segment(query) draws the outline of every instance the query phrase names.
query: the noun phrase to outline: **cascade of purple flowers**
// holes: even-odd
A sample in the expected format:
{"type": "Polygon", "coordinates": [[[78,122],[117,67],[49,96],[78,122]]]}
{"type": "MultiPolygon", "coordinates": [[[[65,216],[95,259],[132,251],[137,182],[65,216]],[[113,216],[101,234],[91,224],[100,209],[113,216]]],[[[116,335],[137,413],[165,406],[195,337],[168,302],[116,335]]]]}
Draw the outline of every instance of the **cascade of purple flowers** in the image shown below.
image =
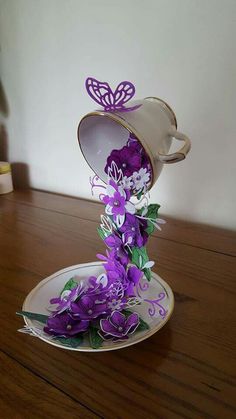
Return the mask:
{"type": "Polygon", "coordinates": [[[77,282],[73,278],[66,284],[59,297],[51,299],[52,311],[44,328],[45,332],[55,337],[71,338],[82,334],[92,329],[95,330],[101,341],[109,339],[116,340],[125,340],[138,329],[141,321],[140,316],[132,310],[136,305],[141,303],[140,289],[143,290],[141,281],[144,276],[150,281],[151,276],[150,269],[154,263],[150,261],[145,248],[149,235],[164,221],[158,218],[158,205],[148,205],[146,196],[152,173],[150,163],[145,151],[135,137],[131,134],[127,143],[121,150],[113,150],[107,159],[107,163],[104,170],[107,174],[107,184],[105,188],[96,176],[91,180],[92,189],[100,187],[102,191],[99,196],[105,207],[105,214],[101,218],[101,224],[97,231],[108,248],[105,255],[97,254],[98,258],[103,261],[104,273],[96,277],[91,277],[84,281],[77,282]],[[141,204],[137,207],[133,199],[133,195],[137,196],[141,204]]]}

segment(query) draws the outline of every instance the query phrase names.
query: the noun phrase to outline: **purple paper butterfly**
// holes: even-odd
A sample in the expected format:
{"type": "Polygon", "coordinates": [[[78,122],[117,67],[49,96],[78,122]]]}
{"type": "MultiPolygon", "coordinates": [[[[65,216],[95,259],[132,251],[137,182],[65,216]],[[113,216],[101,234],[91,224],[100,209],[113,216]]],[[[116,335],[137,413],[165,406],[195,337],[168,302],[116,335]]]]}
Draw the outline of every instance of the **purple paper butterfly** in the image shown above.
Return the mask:
{"type": "Polygon", "coordinates": [[[142,105],[138,105],[131,107],[125,107],[124,104],[130,100],[134,96],[135,92],[135,87],[131,82],[125,81],[121,82],[117,87],[115,91],[113,92],[108,83],[99,81],[93,78],[88,77],[86,80],[85,84],[87,91],[91,98],[99,104],[104,107],[104,111],[110,112],[113,111],[121,111],[125,112],[134,110],[140,107],[142,105]]]}

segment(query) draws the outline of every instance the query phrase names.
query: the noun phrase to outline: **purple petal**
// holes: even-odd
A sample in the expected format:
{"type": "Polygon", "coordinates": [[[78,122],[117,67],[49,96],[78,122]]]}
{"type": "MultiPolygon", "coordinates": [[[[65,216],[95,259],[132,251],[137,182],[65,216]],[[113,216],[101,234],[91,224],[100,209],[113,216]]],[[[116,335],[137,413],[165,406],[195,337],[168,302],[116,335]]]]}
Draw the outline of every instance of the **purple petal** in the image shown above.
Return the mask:
{"type": "Polygon", "coordinates": [[[124,315],[118,311],[114,311],[111,315],[110,318],[110,322],[116,327],[124,327],[125,325],[126,318],[125,315],[124,315]]]}
{"type": "Polygon", "coordinates": [[[122,336],[122,333],[117,331],[119,330],[111,324],[109,320],[105,319],[101,319],[103,320],[100,320],[100,325],[101,329],[105,334],[109,334],[113,336],[119,337],[122,336]]]}
{"type": "Polygon", "coordinates": [[[121,246],[121,239],[114,234],[112,234],[107,237],[106,237],[104,241],[108,247],[116,247],[116,248],[121,246]]]}
{"type": "Polygon", "coordinates": [[[59,304],[61,302],[61,298],[59,297],[55,298],[50,299],[50,304],[59,304]]]}
{"type": "Polygon", "coordinates": [[[131,328],[133,333],[139,324],[139,317],[137,313],[133,313],[127,318],[125,328],[125,334],[131,332],[131,328]]]}
{"type": "Polygon", "coordinates": [[[128,273],[128,279],[134,283],[136,285],[139,281],[143,274],[144,273],[135,266],[133,266],[129,268],[128,273]]]}

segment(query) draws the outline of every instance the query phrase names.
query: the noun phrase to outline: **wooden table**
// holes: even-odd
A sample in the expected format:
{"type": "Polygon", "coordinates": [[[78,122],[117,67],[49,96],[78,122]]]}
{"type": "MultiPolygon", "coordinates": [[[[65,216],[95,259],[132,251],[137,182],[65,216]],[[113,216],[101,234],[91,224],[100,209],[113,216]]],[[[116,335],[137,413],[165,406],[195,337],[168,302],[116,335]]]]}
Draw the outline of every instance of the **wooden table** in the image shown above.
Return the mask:
{"type": "Polygon", "coordinates": [[[27,294],[41,279],[66,266],[96,260],[96,253],[103,250],[103,245],[95,232],[102,208],[98,203],[29,190],[16,192],[0,197],[0,268],[1,290],[1,367],[0,417],[4,419],[13,418],[118,418],[218,418],[223,419],[236,418],[235,367],[235,303],[236,241],[234,233],[206,226],[193,224],[171,219],[161,232],[150,239],[149,250],[150,258],[156,261],[155,271],[167,281],[174,291],[176,304],[173,316],[164,328],[149,339],[131,347],[117,351],[102,353],[82,353],[63,350],[50,346],[36,338],[16,332],[23,324],[23,320],[15,315],[27,294]]]}

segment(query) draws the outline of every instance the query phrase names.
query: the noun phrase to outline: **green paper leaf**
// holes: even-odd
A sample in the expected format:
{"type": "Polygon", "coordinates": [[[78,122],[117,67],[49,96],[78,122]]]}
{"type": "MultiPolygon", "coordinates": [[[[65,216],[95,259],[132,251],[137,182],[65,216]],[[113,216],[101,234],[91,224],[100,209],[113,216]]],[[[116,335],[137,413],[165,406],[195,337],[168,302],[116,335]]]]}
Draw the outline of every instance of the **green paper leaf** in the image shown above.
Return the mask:
{"type": "Polygon", "coordinates": [[[143,192],[141,190],[137,195],[137,198],[139,201],[142,196],[143,192]]]}
{"type": "Polygon", "coordinates": [[[60,337],[55,338],[55,340],[60,342],[62,344],[68,347],[76,348],[76,347],[80,346],[83,340],[83,336],[82,335],[78,335],[77,337],[66,338],[60,337]]]}
{"type": "Polygon", "coordinates": [[[98,227],[97,230],[99,237],[104,241],[105,238],[107,237],[102,229],[103,228],[98,227]]]}
{"type": "Polygon", "coordinates": [[[155,219],[158,217],[158,211],[160,207],[160,205],[156,204],[152,204],[148,205],[148,210],[146,215],[145,216],[145,217],[155,219]]]}
{"type": "Polygon", "coordinates": [[[46,315],[35,313],[24,311],[19,311],[21,312],[16,312],[17,315],[23,316],[31,319],[32,320],[36,320],[42,323],[46,323],[49,316],[47,315],[46,315]]]}
{"type": "Polygon", "coordinates": [[[142,268],[149,260],[147,253],[146,247],[137,248],[139,247],[134,247],[132,250],[132,260],[131,258],[132,263],[136,265],[139,269],[143,270],[144,273],[148,281],[152,280],[151,279],[151,270],[150,268],[146,268],[142,269],[142,268]]]}
{"type": "Polygon", "coordinates": [[[144,268],[143,271],[145,275],[147,280],[150,281],[151,279],[151,269],[149,268],[144,268]]]}
{"type": "Polygon", "coordinates": [[[122,309],[122,314],[123,314],[127,317],[134,312],[132,312],[132,311],[128,309],[124,309],[123,311],[122,309]]]}
{"type": "Polygon", "coordinates": [[[149,235],[151,235],[155,229],[155,227],[153,223],[148,220],[147,223],[147,229],[146,227],[145,232],[149,235]]]}
{"type": "Polygon", "coordinates": [[[139,321],[140,321],[139,325],[136,330],[138,333],[138,331],[142,331],[150,329],[149,325],[141,318],[139,316],[139,321]]]}
{"type": "Polygon", "coordinates": [[[98,329],[97,329],[94,327],[90,327],[89,332],[89,334],[90,344],[93,349],[97,349],[101,346],[104,341],[100,335],[98,333],[98,329]]]}
{"type": "Polygon", "coordinates": [[[60,297],[64,291],[71,290],[77,286],[79,284],[72,278],[68,280],[65,285],[60,294],[60,297]]]}
{"type": "MultiPolygon", "coordinates": [[[[154,220],[156,220],[158,217],[158,211],[160,207],[160,205],[156,204],[151,204],[148,206],[148,210],[146,215],[145,216],[145,217],[150,218],[154,220]]],[[[150,221],[148,219],[147,224],[148,224],[146,229],[144,230],[146,231],[148,235],[151,235],[155,229],[155,228],[154,224],[150,221]]]]}
{"type": "Polygon", "coordinates": [[[149,259],[147,253],[147,251],[145,247],[133,247],[132,250],[132,263],[136,265],[137,267],[141,269],[149,259]]]}
{"type": "MultiPolygon", "coordinates": [[[[139,316],[139,325],[136,330],[135,332],[139,331],[148,330],[150,328],[148,324],[139,316]]],[[[125,309],[123,311],[122,309],[122,313],[126,316],[126,318],[132,314],[133,312],[131,310],[125,309]]]]}

